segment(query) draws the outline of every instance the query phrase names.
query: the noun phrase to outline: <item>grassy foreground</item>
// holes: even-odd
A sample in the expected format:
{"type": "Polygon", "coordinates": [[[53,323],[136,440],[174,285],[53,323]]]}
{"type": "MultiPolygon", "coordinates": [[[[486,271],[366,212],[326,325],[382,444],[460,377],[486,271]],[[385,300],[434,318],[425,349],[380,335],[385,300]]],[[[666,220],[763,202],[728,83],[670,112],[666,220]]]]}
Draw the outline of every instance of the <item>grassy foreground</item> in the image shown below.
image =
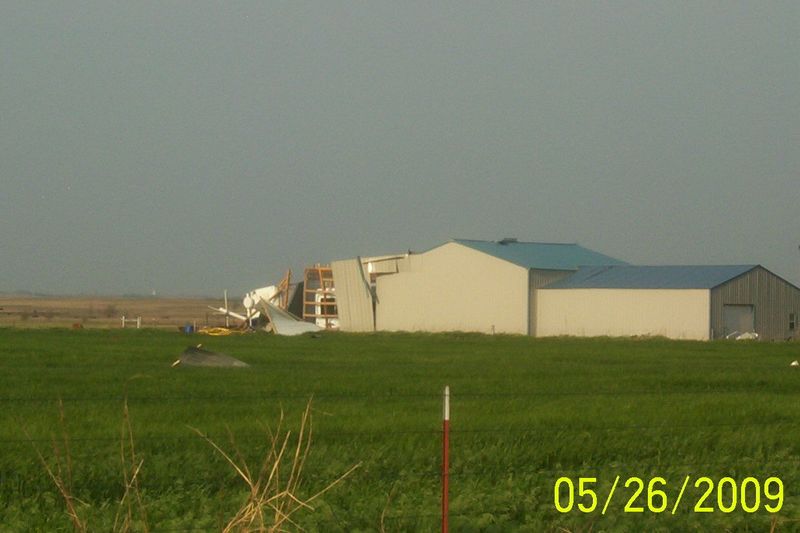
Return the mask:
{"type": "Polygon", "coordinates": [[[230,450],[235,446],[252,465],[264,457],[268,431],[285,412],[285,425],[296,428],[309,397],[313,396],[311,449],[300,491],[308,497],[358,462],[363,466],[295,518],[308,531],[435,531],[439,526],[442,387],[451,386],[451,530],[456,531],[623,531],[796,531],[800,515],[800,371],[788,367],[800,354],[799,344],[555,339],[479,335],[333,334],[287,338],[264,335],[207,337],[149,330],[0,330],[0,523],[3,531],[69,531],[72,527],[57,490],[36,455],[35,446],[54,465],[52,438],[61,435],[58,401],[62,400],[72,468],[71,488],[92,531],[110,530],[124,489],[120,445],[126,394],[138,458],[143,460],[139,483],[151,531],[216,531],[236,513],[246,498],[246,488],[230,465],[190,428],[196,428],[230,450]],[[704,502],[716,511],[698,514],[692,509],[704,491],[692,485],[702,475],[713,480],[780,477],[785,487],[782,510],[773,516],[763,509],[770,500],[762,491],[757,512],[720,512],[716,491],[704,502]],[[554,504],[554,484],[561,476],[597,478],[598,507],[590,513],[557,513],[554,504]],[[250,363],[249,369],[170,368],[182,350],[196,343],[250,363]],[[658,514],[647,509],[647,482],[658,475],[666,480],[667,510],[658,514]],[[645,489],[632,506],[644,506],[644,512],[623,512],[635,488],[621,485],[631,475],[644,479],[645,489]],[[622,480],[604,516],[600,510],[617,475],[622,480]],[[674,516],[671,508],[687,474],[692,479],[674,516]]]}

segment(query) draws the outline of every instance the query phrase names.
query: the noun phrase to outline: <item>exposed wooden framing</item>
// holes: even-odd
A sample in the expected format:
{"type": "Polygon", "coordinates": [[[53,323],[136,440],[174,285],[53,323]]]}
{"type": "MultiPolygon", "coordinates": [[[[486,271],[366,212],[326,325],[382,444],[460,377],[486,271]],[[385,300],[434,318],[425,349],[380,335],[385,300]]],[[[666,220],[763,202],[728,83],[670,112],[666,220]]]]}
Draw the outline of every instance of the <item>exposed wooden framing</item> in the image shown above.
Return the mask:
{"type": "Polygon", "coordinates": [[[332,329],[336,327],[333,320],[339,318],[336,304],[334,280],[330,266],[317,264],[305,269],[304,276],[303,311],[303,319],[315,322],[319,319],[323,320],[325,329],[332,329]]]}
{"type": "Polygon", "coordinates": [[[291,269],[289,269],[284,277],[277,286],[277,292],[274,298],[276,304],[282,309],[286,310],[288,307],[289,295],[289,291],[291,279],[291,269]]]}

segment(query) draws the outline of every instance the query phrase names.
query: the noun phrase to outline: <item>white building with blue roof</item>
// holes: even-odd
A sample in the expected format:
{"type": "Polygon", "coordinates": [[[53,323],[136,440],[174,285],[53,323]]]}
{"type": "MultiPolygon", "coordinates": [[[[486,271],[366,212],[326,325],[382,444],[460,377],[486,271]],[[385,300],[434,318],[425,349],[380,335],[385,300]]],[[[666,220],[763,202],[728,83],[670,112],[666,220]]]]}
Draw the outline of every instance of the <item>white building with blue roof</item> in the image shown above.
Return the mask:
{"type": "Polygon", "coordinates": [[[636,266],[573,243],[522,242],[509,238],[496,241],[454,239],[424,252],[336,261],[332,265],[341,330],[351,331],[461,331],[552,336],[662,336],[670,338],[702,340],[726,338],[755,333],[763,340],[800,339],[800,289],[759,265],[636,266]]]}
{"type": "Polygon", "coordinates": [[[398,331],[473,331],[487,333],[533,334],[536,330],[536,289],[573,274],[583,266],[609,266],[627,263],[576,244],[563,243],[520,242],[515,239],[491,241],[455,239],[425,252],[409,255],[397,265],[397,272],[375,278],[375,325],[377,330],[398,331]]]}

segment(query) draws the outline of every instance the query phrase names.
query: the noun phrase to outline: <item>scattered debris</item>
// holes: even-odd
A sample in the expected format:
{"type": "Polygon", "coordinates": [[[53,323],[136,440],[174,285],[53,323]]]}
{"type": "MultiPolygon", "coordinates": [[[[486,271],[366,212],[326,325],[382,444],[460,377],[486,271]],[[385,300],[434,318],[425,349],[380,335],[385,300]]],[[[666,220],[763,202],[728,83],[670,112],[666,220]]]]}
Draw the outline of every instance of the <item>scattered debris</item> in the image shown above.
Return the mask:
{"type": "Polygon", "coordinates": [[[200,334],[208,335],[213,336],[217,336],[240,335],[246,333],[246,331],[239,329],[233,329],[221,327],[204,327],[197,330],[196,332],[200,334]]]}
{"type": "Polygon", "coordinates": [[[224,292],[224,307],[207,307],[226,317],[226,328],[230,328],[229,318],[233,318],[240,322],[239,329],[246,330],[266,327],[268,319],[257,309],[267,302],[272,304],[282,309],[286,309],[289,304],[289,295],[291,284],[291,270],[288,270],[283,279],[276,285],[272,285],[251,290],[243,297],[242,304],[245,310],[244,314],[233,311],[229,308],[228,303],[227,291],[224,292]]]}
{"type": "Polygon", "coordinates": [[[790,362],[790,367],[796,367],[794,368],[800,367],[800,363],[798,360],[794,360],[791,364],[790,362]]]}
{"type": "Polygon", "coordinates": [[[180,358],[173,363],[171,367],[182,366],[224,367],[234,367],[238,368],[245,367],[249,367],[250,365],[226,354],[219,353],[202,349],[201,345],[187,347],[183,352],[180,358]]]}
{"type": "Polygon", "coordinates": [[[262,308],[269,321],[269,327],[272,332],[279,335],[293,336],[309,332],[317,332],[323,329],[323,328],[314,323],[307,322],[295,316],[283,309],[268,301],[262,302],[262,308]]]}
{"type": "Polygon", "coordinates": [[[725,338],[731,340],[729,339],[738,340],[756,340],[759,338],[759,334],[754,331],[744,332],[735,331],[725,336],[725,338]]]}
{"type": "Polygon", "coordinates": [[[227,318],[234,318],[240,322],[238,329],[228,328],[207,328],[197,331],[211,335],[225,335],[258,329],[262,329],[280,335],[297,335],[308,332],[317,332],[323,328],[312,322],[305,321],[289,312],[291,280],[291,269],[278,284],[260,288],[249,291],[243,298],[242,303],[245,309],[244,314],[231,311],[228,306],[227,291],[225,294],[224,307],[209,307],[227,318]]]}

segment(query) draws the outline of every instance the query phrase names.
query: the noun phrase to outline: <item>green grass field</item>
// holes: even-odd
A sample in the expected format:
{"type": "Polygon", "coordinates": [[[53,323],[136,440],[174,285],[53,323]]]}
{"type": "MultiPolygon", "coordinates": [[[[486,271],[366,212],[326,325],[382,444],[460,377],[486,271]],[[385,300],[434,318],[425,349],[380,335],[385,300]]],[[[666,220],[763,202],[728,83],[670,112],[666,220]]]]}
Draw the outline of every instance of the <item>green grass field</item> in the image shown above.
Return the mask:
{"type": "MultiPolygon", "coordinates": [[[[71,488],[92,531],[110,531],[123,489],[120,441],[126,395],[137,449],[144,462],[139,480],[151,531],[218,531],[243,502],[244,486],[230,465],[190,428],[197,428],[230,449],[229,430],[242,454],[255,465],[263,454],[267,427],[275,425],[283,409],[288,426],[296,427],[308,399],[313,396],[313,438],[302,491],[307,497],[356,463],[362,466],[296,519],[308,531],[435,531],[439,528],[442,388],[449,384],[452,392],[450,508],[451,531],[763,531],[795,531],[800,524],[800,394],[800,371],[788,367],[800,354],[800,344],[556,339],[479,335],[333,334],[288,338],[256,334],[237,337],[211,337],[145,330],[0,330],[0,531],[71,531],[62,499],[36,455],[36,447],[55,465],[52,437],[61,438],[58,401],[62,399],[73,471],[71,488]],[[729,514],[731,488],[726,486],[718,503],[716,487],[704,503],[715,512],[698,514],[693,508],[705,491],[693,484],[702,475],[714,480],[756,478],[761,485],[773,475],[785,484],[781,511],[773,515],[763,508],[777,502],[761,488],[757,512],[744,512],[740,501],[729,514]],[[554,506],[554,484],[561,476],[597,478],[598,505],[590,514],[577,511],[577,503],[591,504],[591,497],[576,498],[574,511],[560,514],[554,506]],[[252,364],[248,369],[170,368],[185,346],[199,343],[252,364]],[[646,482],[657,476],[666,480],[667,509],[659,514],[648,510],[646,482]],[[646,489],[630,504],[645,512],[623,512],[636,487],[622,485],[632,475],[644,479],[646,489]],[[622,477],[605,515],[600,512],[616,476],[622,477]],[[687,474],[691,480],[674,515],[670,512],[687,474]]],[[[753,508],[755,495],[752,482],[745,503],[753,508]]],[[[564,483],[560,502],[568,502],[564,483]]]]}

